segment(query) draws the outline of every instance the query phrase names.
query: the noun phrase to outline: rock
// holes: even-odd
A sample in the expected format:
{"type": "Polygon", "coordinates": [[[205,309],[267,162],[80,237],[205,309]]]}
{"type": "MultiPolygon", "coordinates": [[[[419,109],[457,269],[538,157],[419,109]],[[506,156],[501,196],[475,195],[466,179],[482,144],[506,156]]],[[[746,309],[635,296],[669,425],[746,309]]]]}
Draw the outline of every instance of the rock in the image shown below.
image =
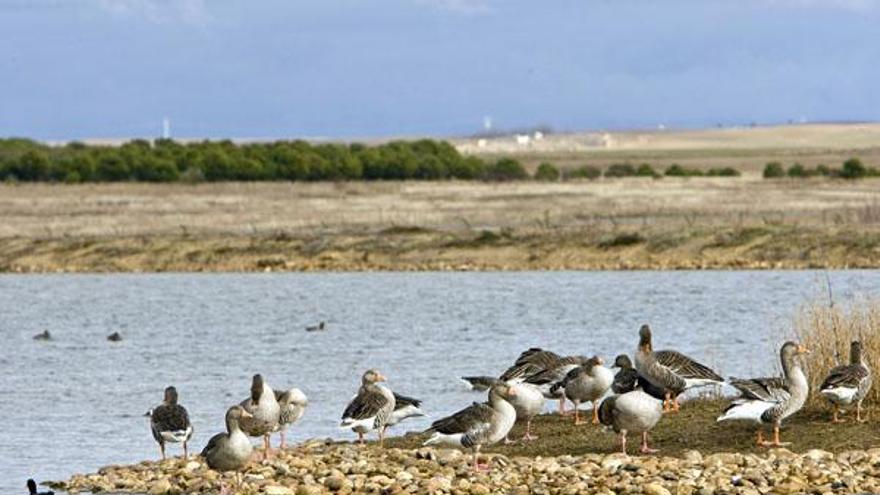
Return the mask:
{"type": "Polygon", "coordinates": [[[833,460],[834,456],[832,453],[823,450],[817,449],[811,449],[804,453],[803,457],[808,458],[816,462],[823,462],[833,460]]]}
{"type": "Polygon", "coordinates": [[[645,485],[642,490],[645,495],[671,495],[670,491],[659,484],[655,483],[650,483],[645,485]]]}
{"type": "Polygon", "coordinates": [[[472,495],[489,495],[490,491],[488,487],[480,483],[474,483],[470,486],[469,493],[472,495]]]}
{"type": "Polygon", "coordinates": [[[151,484],[148,493],[151,495],[163,495],[171,493],[172,489],[171,483],[165,477],[151,484]]]}
{"type": "Polygon", "coordinates": [[[263,487],[263,493],[267,495],[294,495],[294,492],[289,488],[285,486],[275,485],[272,485],[263,487]]]}
{"type": "Polygon", "coordinates": [[[704,458],[703,465],[707,467],[732,466],[738,465],[738,454],[730,453],[715,453],[704,458]]]}
{"type": "Polygon", "coordinates": [[[703,456],[699,451],[695,450],[688,450],[683,454],[682,458],[686,461],[693,464],[699,464],[703,462],[703,456]]]}

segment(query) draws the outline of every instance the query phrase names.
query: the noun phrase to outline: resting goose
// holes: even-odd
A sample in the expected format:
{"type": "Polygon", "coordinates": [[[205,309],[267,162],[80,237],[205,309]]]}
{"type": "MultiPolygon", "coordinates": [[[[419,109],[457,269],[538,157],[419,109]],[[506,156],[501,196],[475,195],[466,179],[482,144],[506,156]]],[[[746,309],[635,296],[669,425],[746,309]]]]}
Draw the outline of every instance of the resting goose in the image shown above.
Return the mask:
{"type": "Polygon", "coordinates": [[[219,433],[213,436],[201,453],[210,468],[220,471],[238,471],[247,464],[253,451],[250,441],[240,427],[241,420],[252,418],[252,415],[240,406],[233,406],[226,412],[226,433],[219,433]]]}
{"type": "Polygon", "coordinates": [[[820,386],[820,394],[833,403],[834,409],[832,423],[845,422],[838,417],[841,407],[856,403],[856,422],[862,422],[861,413],[861,403],[870,390],[872,383],[872,374],[864,357],[861,341],[852,341],[850,349],[850,364],[837,366],[833,368],[820,386]]]}
{"type": "Polygon", "coordinates": [[[251,396],[239,404],[251,415],[242,418],[240,422],[241,429],[247,434],[254,437],[262,436],[264,441],[264,459],[270,455],[270,434],[278,428],[281,413],[281,409],[274,392],[260,374],[255,374],[252,379],[251,396]]]}
{"type": "Polygon", "coordinates": [[[54,491],[48,491],[38,492],[36,482],[32,479],[28,479],[26,485],[29,491],[29,495],[54,495],[54,491]]]}
{"type": "Polygon", "coordinates": [[[308,400],[305,394],[299,388],[292,388],[285,391],[275,391],[274,394],[280,408],[279,422],[275,430],[279,432],[281,437],[280,448],[285,448],[285,437],[287,429],[302,417],[308,404],[308,400]]]}
{"type": "Polygon", "coordinates": [[[145,416],[149,416],[152,435],[159,445],[162,459],[165,460],[165,442],[183,443],[184,458],[188,458],[187,442],[192,437],[193,429],[186,409],[178,403],[178,394],[175,387],[170,386],[165,389],[163,403],[148,411],[145,416]]]}
{"type": "Polygon", "coordinates": [[[663,415],[662,401],[646,393],[639,388],[619,395],[613,395],[608,397],[601,402],[598,413],[601,424],[611,427],[620,437],[621,451],[626,455],[626,439],[628,433],[641,434],[642,438],[640,451],[646,454],[658,452],[648,446],[648,433],[657,423],[663,415]]]}
{"type": "Polygon", "coordinates": [[[562,389],[554,386],[563,380],[571,370],[585,363],[588,358],[581,356],[561,356],[555,353],[537,348],[531,348],[520,355],[516,362],[501,375],[500,379],[505,382],[513,380],[531,384],[537,386],[547,399],[554,399],[559,401],[559,414],[565,414],[565,397],[562,389]]]}
{"type": "MultiPolygon", "coordinates": [[[[545,398],[540,388],[532,384],[512,380],[504,382],[513,389],[516,394],[507,400],[514,406],[517,416],[517,420],[526,420],[526,431],[521,440],[530,441],[539,438],[531,434],[531,423],[533,418],[544,410],[545,398]]],[[[471,390],[482,391],[488,390],[494,385],[502,381],[489,376],[467,376],[460,378],[473,389],[471,390]]],[[[505,437],[505,444],[514,443],[505,437]]]]}
{"type": "Polygon", "coordinates": [[[615,375],[611,388],[613,394],[623,394],[635,390],[639,388],[653,397],[662,401],[665,399],[665,390],[655,386],[640,376],[633,366],[629,356],[622,354],[616,357],[613,367],[619,368],[619,370],[615,375]]]}
{"type": "Polygon", "coordinates": [[[679,411],[677,396],[685,390],[706,385],[723,383],[723,379],[710,368],[676,351],[669,350],[653,352],[652,335],[650,327],[646,324],[639,329],[640,341],[635,357],[635,367],[639,375],[655,386],[665,389],[664,411],[679,411]]]}
{"type": "Polygon", "coordinates": [[[392,392],[395,400],[395,407],[385,427],[390,427],[396,425],[409,418],[426,416],[425,412],[421,409],[421,400],[405,396],[392,392]]]}
{"type": "Polygon", "coordinates": [[[358,393],[343,412],[341,426],[343,428],[349,428],[358,433],[359,443],[364,444],[364,434],[373,430],[378,430],[380,446],[384,443],[385,431],[395,409],[396,401],[393,393],[385,387],[377,384],[387,379],[378,370],[370,369],[365,372],[362,377],[362,384],[358,393]]]}
{"type": "Polygon", "coordinates": [[[603,361],[599,356],[594,356],[581,365],[569,371],[565,377],[551,388],[551,392],[556,393],[561,389],[564,393],[564,397],[572,401],[574,405],[574,416],[576,425],[580,425],[579,406],[581,402],[592,402],[592,424],[599,424],[598,408],[600,399],[607,393],[614,379],[613,373],[607,368],[603,366],[603,361]]]}
{"type": "Polygon", "coordinates": [[[802,408],[808,396],[809,390],[807,379],[796,356],[810,352],[806,348],[793,342],[786,342],[779,351],[783,373],[782,377],[744,379],[731,378],[729,383],[740,392],[740,397],[734,400],[731,404],[717,420],[719,422],[730,420],[744,420],[758,423],[757,446],[777,446],[788,445],[780,442],[779,435],[780,425],[782,421],[802,408]],[[764,441],[761,424],[773,424],[774,440],[770,442],[764,441]]]}
{"type": "Polygon", "coordinates": [[[445,445],[472,448],[474,452],[474,470],[487,469],[489,466],[481,466],[479,462],[479,453],[482,446],[497,443],[506,437],[515,423],[517,415],[514,406],[510,403],[510,399],[516,396],[515,390],[506,383],[499,381],[490,388],[487,403],[476,403],[452,415],[434,422],[426,432],[434,433],[423,445],[445,445]]]}

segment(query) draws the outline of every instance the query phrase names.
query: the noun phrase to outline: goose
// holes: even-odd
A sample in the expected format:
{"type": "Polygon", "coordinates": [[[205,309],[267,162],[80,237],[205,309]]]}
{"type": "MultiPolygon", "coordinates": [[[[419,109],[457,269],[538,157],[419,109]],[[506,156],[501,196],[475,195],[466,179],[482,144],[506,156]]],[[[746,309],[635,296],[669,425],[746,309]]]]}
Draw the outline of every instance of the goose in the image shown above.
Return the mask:
{"type": "Polygon", "coordinates": [[[380,446],[383,445],[386,427],[395,409],[396,401],[393,393],[387,388],[377,384],[387,380],[377,369],[369,369],[362,375],[362,384],[357,395],[348,405],[344,411],[342,417],[341,427],[355,431],[358,435],[359,444],[364,444],[364,434],[376,429],[378,433],[380,446]]]}
{"type": "Polygon", "coordinates": [[[637,388],[637,389],[618,395],[612,395],[606,398],[601,402],[598,412],[600,423],[611,428],[620,435],[620,441],[621,451],[626,454],[626,439],[628,433],[641,433],[642,439],[640,451],[644,454],[654,453],[658,451],[649,447],[648,442],[648,433],[658,422],[663,414],[662,401],[637,388]]]}
{"type": "Polygon", "coordinates": [[[531,348],[522,353],[514,364],[501,375],[500,379],[506,382],[514,380],[538,386],[546,398],[559,401],[559,411],[561,415],[566,414],[565,407],[565,397],[563,391],[557,387],[554,391],[553,386],[562,381],[571,370],[585,363],[588,358],[581,356],[561,356],[553,352],[537,348],[531,348]]]}
{"type": "Polygon", "coordinates": [[[838,417],[841,407],[856,403],[856,422],[862,422],[861,413],[861,403],[872,387],[872,373],[863,354],[863,348],[860,341],[852,341],[850,349],[850,364],[833,367],[820,386],[820,394],[832,403],[834,407],[832,423],[845,422],[838,417]]]}
{"type": "MultiPolygon", "coordinates": [[[[531,434],[531,423],[533,418],[544,410],[545,398],[539,387],[529,383],[520,382],[516,380],[510,380],[505,383],[514,390],[515,395],[507,399],[515,408],[518,420],[524,419],[526,423],[526,431],[521,440],[525,442],[539,438],[531,434]]],[[[495,384],[502,380],[488,376],[465,376],[460,379],[474,391],[487,391],[495,384]]],[[[505,437],[505,444],[514,443],[505,437]]]]}
{"type": "Polygon", "coordinates": [[[316,326],[306,326],[305,330],[308,332],[321,331],[325,330],[326,325],[324,321],[322,321],[316,326]]]}
{"type": "Polygon", "coordinates": [[[581,365],[569,371],[563,380],[553,385],[550,392],[557,393],[561,388],[565,397],[573,402],[574,406],[575,425],[580,425],[579,408],[580,403],[588,401],[592,403],[592,424],[599,424],[598,408],[600,399],[607,393],[614,379],[613,373],[603,365],[603,361],[599,356],[594,356],[581,365]]]}
{"type": "Polygon", "coordinates": [[[292,388],[285,391],[275,391],[274,394],[280,408],[280,412],[278,425],[275,430],[279,432],[281,437],[280,448],[285,448],[285,437],[287,429],[302,417],[308,404],[308,400],[305,394],[299,388],[292,388]]]}
{"type": "Polygon", "coordinates": [[[640,338],[639,344],[635,357],[635,366],[638,374],[657,387],[665,388],[664,412],[678,411],[680,407],[677,399],[677,395],[688,389],[714,384],[720,384],[725,381],[710,368],[676,351],[670,350],[653,352],[652,343],[652,333],[648,324],[641,326],[639,334],[640,338]]]}
{"type": "Polygon", "coordinates": [[[639,375],[633,366],[629,356],[622,354],[616,357],[613,367],[619,368],[619,370],[615,375],[611,388],[612,392],[619,395],[635,390],[639,388],[653,397],[663,401],[665,398],[665,390],[652,384],[639,375]]]}
{"type": "Polygon", "coordinates": [[[187,442],[192,437],[193,429],[186,408],[178,404],[178,392],[174,386],[170,386],[165,389],[163,403],[149,410],[145,416],[149,416],[152,435],[159,445],[162,459],[165,460],[165,442],[183,443],[184,458],[188,458],[187,442]]]}
{"type": "Polygon", "coordinates": [[[240,422],[241,429],[251,437],[263,437],[264,442],[264,460],[270,455],[270,445],[269,440],[270,434],[278,428],[281,413],[281,409],[274,392],[268,384],[260,374],[255,374],[252,379],[251,396],[240,403],[241,407],[251,415],[247,417],[243,417],[240,422]]]}
{"type": "MultiPolygon", "coordinates": [[[[240,420],[254,418],[251,414],[239,405],[231,407],[227,412],[225,418],[227,432],[213,435],[201,453],[210,468],[219,471],[238,471],[247,464],[253,452],[253,448],[248,438],[240,427],[240,420]]],[[[239,473],[236,473],[236,478],[240,486],[239,473]]]]}
{"type": "Polygon", "coordinates": [[[783,377],[744,379],[731,378],[729,383],[740,392],[740,397],[734,400],[717,419],[717,422],[732,420],[743,420],[758,423],[757,446],[781,446],[789,444],[780,442],[779,433],[781,422],[802,408],[808,397],[809,389],[807,379],[796,356],[810,352],[805,347],[789,340],[781,347],[780,356],[783,373],[783,377]],[[772,442],[764,441],[761,424],[773,424],[774,438],[772,442]]]}
{"type": "Polygon", "coordinates": [[[386,425],[388,427],[394,426],[407,419],[417,417],[423,417],[427,414],[421,409],[421,400],[406,396],[401,395],[392,391],[395,401],[395,407],[386,425]]]}
{"type": "Polygon", "coordinates": [[[38,492],[36,482],[32,479],[28,479],[26,485],[29,491],[29,495],[54,495],[54,491],[48,491],[38,492]]]}
{"type": "Polygon", "coordinates": [[[517,395],[515,390],[506,383],[499,381],[490,388],[487,403],[474,403],[470,406],[449,416],[436,421],[431,426],[426,432],[433,435],[422,444],[426,446],[437,445],[446,445],[474,449],[474,460],[473,469],[476,471],[488,469],[488,465],[479,465],[479,453],[482,446],[494,444],[505,438],[509,433],[517,418],[516,410],[509,400],[517,395]]]}

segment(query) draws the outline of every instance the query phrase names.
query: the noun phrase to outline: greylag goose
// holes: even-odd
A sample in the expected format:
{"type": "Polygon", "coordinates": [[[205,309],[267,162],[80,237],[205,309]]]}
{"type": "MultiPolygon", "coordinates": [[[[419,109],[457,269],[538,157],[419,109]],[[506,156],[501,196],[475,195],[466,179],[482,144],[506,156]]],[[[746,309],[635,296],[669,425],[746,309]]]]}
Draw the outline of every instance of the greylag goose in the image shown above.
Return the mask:
{"type": "Polygon", "coordinates": [[[577,367],[568,372],[564,379],[553,386],[551,392],[556,393],[562,388],[565,397],[573,402],[574,406],[575,425],[580,425],[579,408],[580,402],[592,402],[592,424],[599,424],[598,408],[600,399],[607,393],[614,379],[613,373],[603,365],[603,361],[599,356],[594,356],[586,361],[583,365],[577,367]]]}
{"type": "Polygon", "coordinates": [[[780,442],[779,431],[781,422],[802,408],[808,396],[809,390],[807,379],[796,356],[810,352],[806,348],[793,342],[785,342],[780,351],[780,357],[783,373],[783,377],[744,379],[731,378],[729,383],[740,392],[740,397],[734,400],[716,421],[743,420],[758,423],[757,446],[777,446],[788,445],[780,442]],[[773,424],[774,438],[772,442],[764,441],[761,424],[773,424]]]}
{"type": "Polygon", "coordinates": [[[163,403],[148,411],[146,416],[150,417],[150,422],[152,435],[159,445],[162,459],[165,460],[165,442],[183,443],[184,458],[188,457],[187,442],[192,437],[193,429],[186,408],[178,404],[178,394],[175,387],[170,386],[165,389],[163,403]]]}
{"type": "Polygon", "coordinates": [[[598,413],[601,424],[611,427],[614,431],[620,435],[620,442],[622,453],[627,454],[626,445],[627,434],[632,433],[641,434],[642,438],[640,451],[645,454],[657,452],[648,446],[648,433],[657,423],[663,415],[662,401],[646,393],[639,388],[619,395],[612,395],[603,400],[599,407],[598,413]]]}
{"type": "Polygon", "coordinates": [[[385,427],[391,427],[409,418],[426,416],[425,412],[421,409],[421,400],[401,395],[392,391],[395,401],[395,407],[385,427]]]}
{"type": "Polygon", "coordinates": [[[588,358],[581,356],[561,356],[555,353],[537,348],[531,348],[520,355],[515,364],[506,370],[499,378],[503,381],[518,381],[538,386],[546,398],[559,400],[559,413],[565,415],[565,397],[562,390],[553,386],[562,381],[571,370],[586,362],[588,358]]]}
{"type": "Polygon", "coordinates": [[[26,485],[29,491],[29,495],[54,495],[54,491],[48,491],[38,492],[36,482],[32,479],[28,479],[26,485]]]}
{"type": "Polygon", "coordinates": [[[233,406],[226,412],[226,433],[219,433],[213,436],[201,453],[210,468],[220,471],[238,471],[247,464],[253,451],[250,441],[240,427],[241,420],[252,418],[252,415],[240,406],[233,406]]]}
{"type": "Polygon", "coordinates": [[[664,411],[677,411],[679,407],[677,396],[684,391],[693,388],[713,384],[720,384],[725,381],[710,368],[676,351],[669,350],[653,352],[651,328],[647,325],[642,325],[639,333],[640,339],[639,344],[635,357],[635,366],[638,374],[655,386],[665,389],[664,411]]]}
{"type": "Polygon", "coordinates": [[[872,374],[863,354],[863,349],[860,341],[852,341],[850,349],[850,364],[837,366],[832,369],[824,380],[820,387],[820,394],[833,404],[834,410],[832,423],[845,422],[838,417],[841,407],[856,403],[856,422],[862,422],[861,413],[861,403],[872,387],[872,374]]]}
{"type": "MultiPolygon", "coordinates": [[[[525,441],[536,440],[538,437],[531,434],[531,423],[533,418],[544,410],[545,398],[540,388],[532,384],[520,382],[514,379],[504,383],[511,387],[516,394],[507,400],[514,406],[517,416],[517,420],[526,420],[526,431],[521,440],[525,441]]],[[[502,380],[488,376],[466,376],[461,378],[463,382],[470,386],[472,390],[481,391],[489,390],[494,385],[502,380]]],[[[505,438],[505,444],[514,443],[505,438]]]]}
{"type": "Polygon", "coordinates": [[[653,397],[662,401],[665,399],[665,390],[655,386],[640,376],[633,366],[629,356],[622,354],[616,357],[613,367],[620,368],[615,375],[611,388],[612,392],[619,395],[635,390],[639,388],[653,397]]]}
{"type": "Polygon", "coordinates": [[[362,384],[358,393],[343,412],[341,426],[343,428],[349,428],[358,433],[358,442],[364,444],[364,434],[373,430],[378,430],[380,446],[384,443],[384,436],[387,425],[392,416],[396,403],[394,395],[388,388],[377,384],[387,379],[378,370],[370,369],[365,372],[362,377],[362,384]]]}
{"type": "Polygon", "coordinates": [[[302,417],[308,404],[308,400],[305,394],[299,388],[292,388],[285,391],[275,391],[275,396],[280,408],[280,412],[278,425],[275,431],[280,432],[281,441],[280,448],[285,448],[285,437],[287,429],[302,417]]]}
{"type": "Polygon", "coordinates": [[[242,418],[240,422],[241,429],[247,434],[254,437],[263,437],[264,443],[264,458],[268,458],[270,451],[270,434],[278,428],[281,413],[281,409],[274,392],[259,373],[252,377],[251,396],[239,404],[251,415],[242,418]]]}
{"type": "Polygon", "coordinates": [[[426,432],[433,433],[431,437],[424,442],[424,446],[437,445],[447,445],[468,448],[472,448],[474,452],[474,462],[473,467],[475,471],[488,468],[488,466],[481,466],[478,459],[480,450],[483,445],[489,445],[499,442],[507,436],[514,424],[517,417],[515,407],[508,401],[517,394],[512,387],[505,383],[499,381],[490,388],[487,403],[476,403],[445,418],[435,421],[426,432]]]}

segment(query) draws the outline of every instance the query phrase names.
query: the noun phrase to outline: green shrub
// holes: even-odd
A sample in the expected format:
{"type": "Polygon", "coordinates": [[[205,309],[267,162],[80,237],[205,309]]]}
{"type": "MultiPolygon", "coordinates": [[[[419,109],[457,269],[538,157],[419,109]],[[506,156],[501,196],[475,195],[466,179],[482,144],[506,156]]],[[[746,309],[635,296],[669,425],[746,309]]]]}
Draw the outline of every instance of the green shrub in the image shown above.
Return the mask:
{"type": "Polygon", "coordinates": [[[643,176],[657,178],[662,176],[657,173],[651,165],[646,163],[642,163],[637,169],[635,175],[639,176],[643,176]]]}
{"type": "Polygon", "coordinates": [[[635,176],[637,171],[633,165],[626,163],[622,164],[613,164],[606,169],[604,173],[604,177],[628,177],[635,176]]]}
{"type": "Polygon", "coordinates": [[[737,177],[742,174],[736,169],[732,167],[724,167],[722,168],[712,168],[707,171],[706,175],[716,177],[737,177]]]}
{"type": "Polygon", "coordinates": [[[833,171],[831,168],[824,164],[818,164],[815,170],[817,174],[824,176],[829,176],[833,175],[833,171]]]}
{"type": "Polygon", "coordinates": [[[585,165],[570,169],[566,169],[563,173],[564,179],[585,179],[594,180],[602,175],[602,171],[596,167],[588,165],[585,165]]]}
{"type": "Polygon", "coordinates": [[[685,168],[678,164],[673,164],[664,171],[665,176],[687,177],[696,176],[700,176],[704,175],[702,171],[698,169],[691,169],[685,168]]]}
{"type": "Polygon", "coordinates": [[[785,176],[785,170],[782,164],[778,162],[770,162],[765,165],[763,172],[763,176],[765,179],[772,178],[780,178],[785,176]]]}
{"type": "Polygon", "coordinates": [[[497,181],[505,181],[522,180],[528,178],[528,174],[525,170],[521,163],[514,159],[508,158],[504,158],[499,160],[488,168],[486,176],[488,180],[497,181]]]}
{"type": "Polygon", "coordinates": [[[842,169],[840,172],[840,177],[846,179],[857,179],[864,178],[868,173],[867,169],[858,158],[851,158],[844,162],[842,169]]]}
{"type": "Polygon", "coordinates": [[[550,163],[544,163],[540,164],[536,170],[534,177],[535,180],[552,182],[558,180],[560,176],[560,172],[555,166],[550,163]]]}
{"type": "Polygon", "coordinates": [[[806,178],[809,174],[807,170],[804,166],[799,163],[796,163],[788,168],[787,175],[793,178],[806,178]]]}

